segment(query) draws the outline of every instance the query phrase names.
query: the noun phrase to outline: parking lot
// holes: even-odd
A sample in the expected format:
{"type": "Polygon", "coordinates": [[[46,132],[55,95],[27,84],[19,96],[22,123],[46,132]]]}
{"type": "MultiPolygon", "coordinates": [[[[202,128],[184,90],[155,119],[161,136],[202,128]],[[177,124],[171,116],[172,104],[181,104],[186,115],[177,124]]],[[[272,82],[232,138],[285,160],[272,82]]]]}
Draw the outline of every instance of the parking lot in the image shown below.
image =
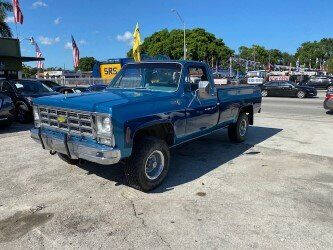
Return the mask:
{"type": "Polygon", "coordinates": [[[30,139],[29,129],[31,125],[15,125],[9,129],[0,131],[0,248],[39,247],[57,247],[180,248],[254,247],[267,248],[333,248],[333,115],[326,113],[322,106],[325,92],[319,92],[319,97],[308,99],[284,98],[264,98],[262,106],[262,112],[255,117],[255,125],[250,128],[247,142],[234,145],[228,141],[226,130],[173,149],[170,173],[162,186],[150,193],[143,193],[126,186],[121,165],[106,167],[82,162],[77,166],[70,165],[51,155],[30,139]]]}

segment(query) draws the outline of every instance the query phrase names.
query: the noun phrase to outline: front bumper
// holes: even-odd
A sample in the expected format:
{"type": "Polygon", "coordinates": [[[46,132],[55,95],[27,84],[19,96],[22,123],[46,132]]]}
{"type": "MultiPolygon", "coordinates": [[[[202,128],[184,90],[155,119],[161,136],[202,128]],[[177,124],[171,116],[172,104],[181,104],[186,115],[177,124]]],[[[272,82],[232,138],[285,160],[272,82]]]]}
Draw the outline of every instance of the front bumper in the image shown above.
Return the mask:
{"type": "Polygon", "coordinates": [[[74,136],[68,135],[64,133],[50,130],[39,129],[31,129],[31,138],[42,145],[43,149],[50,150],[67,155],[72,159],[84,159],[88,161],[93,162],[104,165],[108,165],[115,164],[119,162],[121,158],[121,154],[120,150],[107,146],[98,144],[97,142],[93,142],[74,136]]]}

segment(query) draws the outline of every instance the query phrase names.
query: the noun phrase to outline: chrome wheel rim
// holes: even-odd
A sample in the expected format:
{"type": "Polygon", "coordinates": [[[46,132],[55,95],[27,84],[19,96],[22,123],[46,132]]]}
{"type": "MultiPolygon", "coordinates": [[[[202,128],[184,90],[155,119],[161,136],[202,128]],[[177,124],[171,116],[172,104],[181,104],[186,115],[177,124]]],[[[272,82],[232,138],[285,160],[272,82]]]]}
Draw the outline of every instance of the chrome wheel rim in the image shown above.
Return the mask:
{"type": "Polygon", "coordinates": [[[303,98],[305,96],[304,92],[299,92],[298,95],[299,98],[303,98]]]}
{"type": "Polygon", "coordinates": [[[266,97],[267,95],[267,91],[263,90],[265,91],[262,91],[262,96],[266,97]]]}
{"type": "Polygon", "coordinates": [[[246,134],[247,128],[247,123],[246,119],[244,119],[240,122],[239,129],[239,133],[241,137],[242,135],[242,137],[246,134]]]}
{"type": "Polygon", "coordinates": [[[149,155],[146,161],[145,168],[145,173],[147,178],[151,180],[156,180],[161,174],[164,168],[165,160],[164,156],[162,152],[158,150],[155,150],[149,155]]]}

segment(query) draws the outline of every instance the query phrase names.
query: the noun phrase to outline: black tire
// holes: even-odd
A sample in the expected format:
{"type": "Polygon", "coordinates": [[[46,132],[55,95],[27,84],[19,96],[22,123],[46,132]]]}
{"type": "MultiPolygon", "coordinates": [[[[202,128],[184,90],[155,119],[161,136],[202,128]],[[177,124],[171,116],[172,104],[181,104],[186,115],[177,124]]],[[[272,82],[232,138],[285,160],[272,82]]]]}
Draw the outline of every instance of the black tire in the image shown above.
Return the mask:
{"type": "Polygon", "coordinates": [[[3,128],[7,128],[11,127],[13,122],[11,121],[4,121],[6,122],[1,122],[0,125],[0,129],[3,128]]]}
{"type": "Polygon", "coordinates": [[[154,189],[160,185],[167,175],[169,170],[170,154],[168,145],[164,141],[154,137],[145,137],[139,140],[135,145],[133,149],[132,155],[127,162],[125,169],[125,174],[128,184],[132,187],[146,192],[154,189]],[[163,155],[164,165],[160,173],[154,179],[147,177],[149,176],[146,171],[146,164],[148,164],[148,159],[157,152],[162,153],[163,155]]]}
{"type": "Polygon", "coordinates": [[[228,129],[228,134],[230,141],[240,143],[238,142],[243,142],[246,138],[246,136],[249,124],[249,119],[247,114],[245,113],[240,113],[236,123],[229,126],[228,129]],[[245,121],[245,132],[244,134],[243,127],[245,121]]]}
{"type": "Polygon", "coordinates": [[[26,124],[31,122],[32,120],[32,115],[30,111],[29,112],[29,107],[24,103],[18,103],[16,106],[16,111],[15,109],[16,115],[16,119],[19,123],[26,124]]]}
{"type": "Polygon", "coordinates": [[[267,90],[263,90],[261,91],[262,97],[267,97],[268,95],[268,91],[267,90]]]}
{"type": "Polygon", "coordinates": [[[57,154],[59,157],[61,159],[67,163],[71,165],[77,165],[79,161],[78,159],[72,159],[66,155],[61,153],[57,153],[57,154]]]}
{"type": "Polygon", "coordinates": [[[298,91],[297,93],[297,97],[300,99],[302,99],[306,97],[306,93],[303,91],[298,91]]]}

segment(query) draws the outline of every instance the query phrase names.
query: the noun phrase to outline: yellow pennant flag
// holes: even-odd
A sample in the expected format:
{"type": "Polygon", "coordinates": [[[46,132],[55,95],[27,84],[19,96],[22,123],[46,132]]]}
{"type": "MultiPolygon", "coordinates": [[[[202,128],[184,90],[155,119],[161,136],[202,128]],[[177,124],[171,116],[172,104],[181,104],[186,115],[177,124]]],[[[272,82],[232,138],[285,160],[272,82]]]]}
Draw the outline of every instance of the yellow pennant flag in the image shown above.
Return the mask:
{"type": "Polygon", "coordinates": [[[133,56],[135,61],[141,61],[140,50],[140,46],[141,42],[139,26],[137,22],[133,35],[133,56]]]}

